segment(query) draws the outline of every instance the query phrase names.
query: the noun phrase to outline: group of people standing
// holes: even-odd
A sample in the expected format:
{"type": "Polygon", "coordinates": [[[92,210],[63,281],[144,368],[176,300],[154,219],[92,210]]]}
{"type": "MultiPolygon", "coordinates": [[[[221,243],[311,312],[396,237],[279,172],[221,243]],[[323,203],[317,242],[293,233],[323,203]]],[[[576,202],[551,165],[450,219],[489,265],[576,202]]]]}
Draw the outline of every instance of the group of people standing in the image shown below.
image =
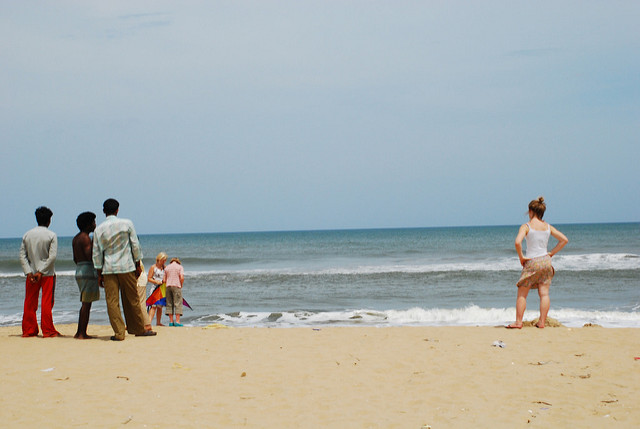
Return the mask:
{"type": "MultiPolygon", "coordinates": [[[[172,258],[169,265],[165,267],[168,257],[166,253],[160,252],[156,258],[155,264],[151,266],[147,277],[149,282],[156,286],[151,291],[150,295],[151,297],[158,288],[166,287],[165,296],[165,300],[166,312],[170,320],[170,326],[181,327],[180,318],[183,313],[183,304],[182,289],[184,282],[184,271],[179,258],[172,258]]],[[[156,326],[164,326],[161,322],[162,310],[163,304],[151,303],[148,316],[151,321],[156,315],[156,326]]]]}
{"type": "MultiPolygon", "coordinates": [[[[78,329],[75,338],[93,338],[86,333],[92,301],[99,300],[99,286],[104,288],[109,319],[114,332],[110,340],[121,341],[125,339],[125,331],[137,336],[153,336],[157,333],[151,329],[151,321],[156,315],[156,325],[161,326],[161,305],[152,303],[148,315],[145,309],[145,294],[147,281],[159,288],[166,285],[166,304],[171,326],[180,326],[183,305],[182,288],[184,281],[184,271],[178,258],[173,258],[169,265],[165,266],[168,256],[163,252],[158,254],[147,275],[142,264],[142,252],[133,224],[130,220],[118,218],[119,204],[115,199],[107,199],[102,206],[106,220],[96,227],[96,215],[90,211],[78,215],[77,224],[80,231],[72,241],[74,261],[77,265],[76,278],[80,291],[82,304],[79,317],[78,329]],[[126,326],[121,314],[119,301],[121,295],[126,326]],[[94,231],[93,239],[88,235],[94,231]]],[[[555,271],[550,261],[569,241],[565,235],[542,219],[546,210],[544,197],[529,202],[528,210],[529,222],[521,226],[515,240],[515,248],[523,269],[517,285],[516,322],[506,326],[510,329],[521,329],[529,290],[537,288],[540,299],[540,315],[535,326],[539,328],[545,327],[550,304],[549,290],[555,271]],[[548,241],[552,235],[557,241],[556,246],[548,252],[548,241]],[[522,249],[522,241],[527,241],[526,256],[522,249]]],[[[38,226],[24,234],[20,250],[20,261],[27,278],[22,326],[23,337],[37,336],[39,332],[36,315],[39,293],[42,288],[41,328],[44,337],[53,337],[61,335],[53,325],[52,310],[54,302],[55,276],[54,266],[57,254],[57,235],[48,229],[53,213],[46,207],[39,207],[35,213],[38,226]]]]}
{"type": "MultiPolygon", "coordinates": [[[[80,339],[90,339],[87,330],[92,303],[100,298],[100,287],[104,288],[108,316],[114,333],[110,340],[123,341],[126,332],[136,336],[156,336],[156,332],[152,330],[149,316],[146,310],[146,276],[142,262],[143,253],[133,224],[130,220],[118,218],[119,204],[116,199],[107,199],[102,206],[106,219],[96,227],[96,215],[91,212],[82,212],[76,220],[80,232],[72,240],[73,256],[76,267],[75,277],[80,291],[81,306],[77,331],[74,337],[80,339]],[[122,302],[124,321],[120,307],[120,298],[122,302]]],[[[39,332],[36,314],[40,290],[42,290],[41,317],[42,333],[44,337],[54,337],[62,335],[54,328],[52,314],[56,278],[54,269],[58,246],[56,234],[49,229],[53,212],[48,208],[43,206],[36,209],[35,215],[38,226],[28,231],[23,237],[20,250],[20,261],[26,277],[25,299],[22,326],[22,337],[38,336],[39,332]]],[[[165,270],[162,262],[159,276],[153,266],[149,273],[152,284],[168,284],[167,301],[171,303],[170,311],[182,313],[181,288],[184,282],[184,271],[179,261],[175,258],[165,270]],[[174,301],[179,297],[180,303],[174,306],[174,301]]],[[[181,326],[178,313],[175,324],[171,313],[171,326],[181,326]]]]}

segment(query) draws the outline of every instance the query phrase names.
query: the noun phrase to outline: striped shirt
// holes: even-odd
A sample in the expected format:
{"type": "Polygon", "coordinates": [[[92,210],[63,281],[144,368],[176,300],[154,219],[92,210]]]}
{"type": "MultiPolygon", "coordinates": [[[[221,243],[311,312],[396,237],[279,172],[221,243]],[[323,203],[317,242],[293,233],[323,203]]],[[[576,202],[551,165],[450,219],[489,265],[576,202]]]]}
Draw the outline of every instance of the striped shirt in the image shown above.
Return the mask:
{"type": "Polygon", "coordinates": [[[126,273],[135,271],[135,263],[141,260],[143,256],[137,235],[134,228],[133,224],[130,220],[118,218],[114,215],[109,215],[96,229],[94,233],[92,258],[94,265],[97,270],[102,270],[102,274],[115,274],[126,273]]]}

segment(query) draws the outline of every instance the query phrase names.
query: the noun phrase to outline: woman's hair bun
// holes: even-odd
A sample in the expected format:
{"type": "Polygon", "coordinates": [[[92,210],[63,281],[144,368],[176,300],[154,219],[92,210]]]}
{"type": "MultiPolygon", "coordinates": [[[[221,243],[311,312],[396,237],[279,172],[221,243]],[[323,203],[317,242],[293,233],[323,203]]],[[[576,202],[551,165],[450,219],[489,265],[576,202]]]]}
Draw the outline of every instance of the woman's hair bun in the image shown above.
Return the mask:
{"type": "Polygon", "coordinates": [[[531,211],[535,214],[538,219],[542,220],[544,213],[546,209],[546,205],[544,201],[544,197],[540,196],[536,199],[530,202],[528,207],[530,211],[531,211]]]}

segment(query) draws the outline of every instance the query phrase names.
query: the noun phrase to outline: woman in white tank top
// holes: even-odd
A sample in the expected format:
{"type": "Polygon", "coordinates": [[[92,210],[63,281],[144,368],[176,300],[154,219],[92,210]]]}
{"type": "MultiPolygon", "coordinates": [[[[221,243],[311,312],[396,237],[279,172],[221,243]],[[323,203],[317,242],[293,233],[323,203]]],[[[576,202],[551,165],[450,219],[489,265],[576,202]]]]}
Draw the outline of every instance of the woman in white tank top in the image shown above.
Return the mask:
{"type": "Polygon", "coordinates": [[[518,289],[516,304],[516,319],[515,323],[505,326],[510,329],[520,329],[523,325],[523,318],[526,307],[526,300],[530,289],[538,289],[540,300],[540,315],[535,327],[544,328],[550,306],[549,288],[555,271],[551,264],[551,258],[563,248],[568,242],[567,237],[552,226],[542,220],[546,207],[543,196],[529,203],[529,222],[521,226],[515,241],[515,247],[523,269],[517,285],[518,289]],[[559,241],[556,246],[549,252],[547,248],[550,235],[559,241]],[[522,250],[522,240],[526,240],[527,247],[525,256],[522,250]]]}
{"type": "MultiPolygon", "coordinates": [[[[164,280],[164,270],[166,261],[168,257],[166,253],[160,252],[156,258],[156,263],[150,267],[148,275],[148,282],[152,284],[151,293],[153,293],[157,287],[161,286],[164,280]]],[[[165,326],[161,323],[162,311],[162,306],[156,305],[152,305],[149,310],[149,319],[151,322],[156,315],[156,326],[165,326]]]]}

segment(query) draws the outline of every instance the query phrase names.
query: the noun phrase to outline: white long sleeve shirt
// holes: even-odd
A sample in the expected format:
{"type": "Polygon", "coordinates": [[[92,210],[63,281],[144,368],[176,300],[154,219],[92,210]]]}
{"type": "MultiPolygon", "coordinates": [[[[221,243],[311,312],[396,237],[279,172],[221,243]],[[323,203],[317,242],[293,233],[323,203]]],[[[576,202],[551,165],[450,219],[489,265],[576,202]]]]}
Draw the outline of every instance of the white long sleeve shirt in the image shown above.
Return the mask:
{"type": "Polygon", "coordinates": [[[34,274],[39,272],[46,276],[51,276],[55,275],[55,263],[57,255],[57,237],[55,233],[43,226],[39,226],[28,231],[23,237],[20,250],[20,259],[24,274],[34,274]]]}

